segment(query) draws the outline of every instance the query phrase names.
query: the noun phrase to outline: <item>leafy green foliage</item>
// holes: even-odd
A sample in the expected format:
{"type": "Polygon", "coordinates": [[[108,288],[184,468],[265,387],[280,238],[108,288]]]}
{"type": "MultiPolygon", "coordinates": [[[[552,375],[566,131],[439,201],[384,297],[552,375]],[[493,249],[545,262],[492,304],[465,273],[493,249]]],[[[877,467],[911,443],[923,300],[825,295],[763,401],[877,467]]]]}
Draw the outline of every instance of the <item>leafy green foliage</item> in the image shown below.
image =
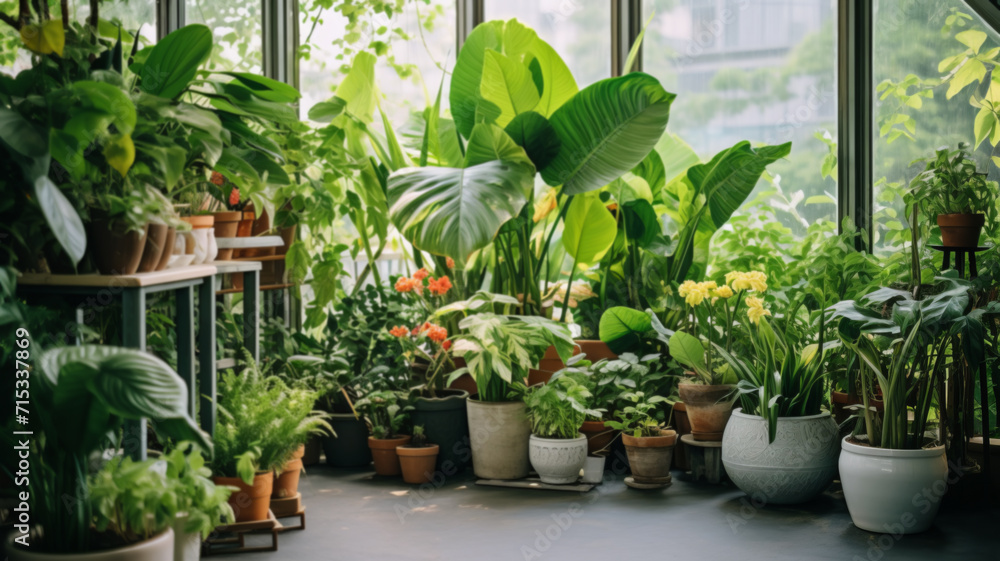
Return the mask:
{"type": "Polygon", "coordinates": [[[998,215],[996,206],[998,185],[996,181],[987,181],[985,172],[978,172],[976,162],[969,157],[966,145],[960,144],[957,150],[943,149],[936,150],[935,155],[918,161],[926,164],[925,169],[911,180],[908,202],[920,204],[928,217],[934,217],[940,214],[984,214],[993,223],[998,215]]]}
{"type": "Polygon", "coordinates": [[[395,438],[403,428],[409,417],[408,413],[414,407],[405,404],[406,393],[402,391],[386,390],[379,390],[368,393],[355,403],[355,408],[363,414],[374,438],[379,439],[388,439],[395,438]]]}
{"type": "Polygon", "coordinates": [[[667,402],[667,398],[660,396],[647,396],[643,391],[626,393],[621,399],[628,404],[614,413],[617,420],[611,420],[605,421],[605,426],[628,433],[637,438],[643,437],[660,436],[660,432],[663,421],[663,413],[659,406],[660,403],[667,402]]]}
{"type": "Polygon", "coordinates": [[[533,435],[543,438],[564,439],[573,439],[580,436],[579,429],[587,417],[600,417],[600,412],[590,408],[592,395],[586,387],[570,377],[560,377],[548,383],[529,387],[520,382],[513,383],[514,393],[521,396],[525,403],[528,417],[533,435]]]}

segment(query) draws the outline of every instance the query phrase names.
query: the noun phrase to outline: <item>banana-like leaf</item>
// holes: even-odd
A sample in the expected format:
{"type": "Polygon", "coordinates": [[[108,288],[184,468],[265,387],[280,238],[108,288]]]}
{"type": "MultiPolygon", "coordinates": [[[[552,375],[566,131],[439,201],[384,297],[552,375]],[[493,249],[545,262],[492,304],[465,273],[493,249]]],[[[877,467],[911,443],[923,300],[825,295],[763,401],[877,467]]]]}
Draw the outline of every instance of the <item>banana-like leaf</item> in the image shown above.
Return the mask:
{"type": "Polygon", "coordinates": [[[406,168],[391,174],[388,182],[390,218],[406,239],[419,249],[465,261],[469,254],[488,245],[496,235],[501,226],[520,212],[533,185],[534,167],[503,161],[490,161],[466,168],[406,168]]]}
{"type": "Polygon", "coordinates": [[[769,164],[788,155],[791,150],[791,143],[753,148],[748,141],[742,141],[730,148],[719,153],[708,163],[697,165],[687,170],[687,178],[698,194],[704,195],[708,204],[711,218],[716,228],[722,227],[742,204],[753,190],[757,182],[769,164]]]}
{"type": "Polygon", "coordinates": [[[665,91],[656,79],[644,73],[633,73],[625,76],[602,80],[580,91],[556,111],[550,120],[561,142],[559,154],[543,173],[543,179],[550,185],[562,185],[564,194],[579,194],[600,188],[637,166],[649,153],[663,134],[669,118],[670,107],[675,95],[665,91]]]}
{"type": "Polygon", "coordinates": [[[142,66],[140,74],[140,88],[145,92],[167,98],[173,99],[186,90],[202,64],[208,59],[213,47],[212,32],[204,25],[192,24],[174,31],[161,40],[153,47],[142,66]]]}
{"type": "Polygon", "coordinates": [[[528,68],[522,64],[492,50],[488,50],[485,54],[480,90],[481,97],[501,109],[495,123],[503,128],[517,116],[534,109],[539,101],[539,93],[528,68]]]}
{"type": "Polygon", "coordinates": [[[554,158],[558,155],[560,143],[554,129],[546,118],[532,110],[518,115],[505,127],[505,131],[513,141],[523,148],[534,164],[537,170],[544,170],[554,158]]]}
{"type": "Polygon", "coordinates": [[[534,169],[533,163],[522,147],[517,144],[503,129],[495,125],[484,123],[480,123],[473,128],[467,148],[463,167],[469,167],[490,161],[501,160],[522,165],[534,169]]]}
{"type": "Polygon", "coordinates": [[[573,200],[566,214],[562,239],[563,245],[578,267],[585,269],[599,261],[610,248],[617,234],[617,223],[615,219],[597,196],[577,196],[573,200]]]}

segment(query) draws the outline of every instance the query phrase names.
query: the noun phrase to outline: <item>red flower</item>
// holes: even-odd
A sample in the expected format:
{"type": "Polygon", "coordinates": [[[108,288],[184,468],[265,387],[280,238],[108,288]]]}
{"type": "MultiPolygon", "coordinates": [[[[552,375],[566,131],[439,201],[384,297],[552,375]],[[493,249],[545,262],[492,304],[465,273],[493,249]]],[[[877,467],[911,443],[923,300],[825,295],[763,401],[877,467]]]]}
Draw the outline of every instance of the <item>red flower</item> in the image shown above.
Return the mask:
{"type": "Polygon", "coordinates": [[[211,177],[210,182],[218,186],[222,186],[225,182],[225,177],[220,173],[216,171],[213,171],[211,177]]]}
{"type": "Polygon", "coordinates": [[[413,274],[412,278],[421,281],[425,278],[429,276],[429,272],[425,268],[421,268],[413,274]]]}
{"type": "Polygon", "coordinates": [[[447,337],[447,330],[443,327],[435,325],[431,325],[427,330],[427,336],[430,340],[438,342],[446,341],[445,340],[447,337]]]}
{"type": "Polygon", "coordinates": [[[442,344],[442,348],[445,352],[446,351],[450,350],[452,343],[451,341],[446,341],[442,344]]]}
{"type": "Polygon", "coordinates": [[[431,293],[442,296],[448,292],[448,290],[452,288],[452,284],[447,276],[443,276],[438,279],[431,278],[429,281],[428,288],[431,293]]]}
{"type": "Polygon", "coordinates": [[[450,269],[454,268],[455,264],[454,260],[450,257],[446,257],[446,266],[450,269]]]}
{"type": "Polygon", "coordinates": [[[396,336],[394,337],[400,338],[404,337],[410,334],[410,330],[404,326],[395,326],[389,331],[391,335],[396,336]]]}
{"type": "Polygon", "coordinates": [[[230,193],[228,202],[231,207],[234,207],[240,203],[240,193],[237,187],[233,187],[230,193]]]}

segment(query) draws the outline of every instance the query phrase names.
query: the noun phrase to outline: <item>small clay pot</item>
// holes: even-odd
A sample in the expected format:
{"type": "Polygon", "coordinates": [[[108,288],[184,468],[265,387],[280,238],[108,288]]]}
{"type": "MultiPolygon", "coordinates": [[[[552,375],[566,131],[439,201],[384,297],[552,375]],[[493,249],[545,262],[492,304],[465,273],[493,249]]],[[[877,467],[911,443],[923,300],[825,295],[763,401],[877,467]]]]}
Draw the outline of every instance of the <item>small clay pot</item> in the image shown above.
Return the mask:
{"type": "Polygon", "coordinates": [[[140,231],[128,230],[126,224],[119,220],[109,221],[105,219],[98,219],[90,224],[89,241],[88,245],[92,252],[97,269],[103,275],[129,275],[137,272],[144,251],[148,225],[144,226],[140,231]]]}
{"type": "Polygon", "coordinates": [[[137,271],[141,273],[156,271],[162,256],[167,247],[166,243],[169,230],[168,226],[164,224],[150,223],[147,227],[147,234],[141,259],[137,271]]]}
{"type": "Polygon", "coordinates": [[[160,260],[154,270],[159,271],[163,270],[167,267],[170,257],[173,255],[177,232],[175,227],[168,227],[168,230],[166,238],[164,242],[164,249],[161,255],[160,260]]]}
{"type": "Polygon", "coordinates": [[[608,447],[618,434],[618,431],[605,426],[604,421],[584,421],[580,430],[583,435],[587,437],[588,449],[588,455],[594,455],[602,450],[606,451],[608,447]]]}
{"type": "Polygon", "coordinates": [[[401,468],[404,483],[412,484],[421,484],[431,482],[436,466],[436,461],[439,451],[439,446],[435,444],[423,447],[397,446],[396,451],[401,468]]]}
{"type": "Polygon", "coordinates": [[[399,436],[389,439],[377,439],[373,437],[368,437],[368,443],[371,450],[376,474],[386,476],[396,476],[401,474],[401,468],[399,459],[395,448],[408,444],[411,438],[410,436],[399,436]]]}
{"type": "Polygon", "coordinates": [[[303,458],[305,451],[305,446],[304,444],[296,450],[277,475],[274,482],[272,493],[272,498],[283,498],[294,497],[298,492],[298,486],[303,465],[303,458]]]}
{"type": "Polygon", "coordinates": [[[721,441],[724,431],[732,412],[734,399],[731,394],[735,386],[730,384],[715,385],[679,384],[678,388],[679,394],[686,407],[692,435],[695,440],[704,441],[721,441]]]}
{"type": "MultiPolygon", "coordinates": [[[[236,237],[238,227],[242,218],[242,212],[238,211],[225,211],[214,213],[214,227],[216,239],[223,238],[232,238],[236,237]]],[[[217,260],[222,261],[231,260],[233,253],[233,249],[220,249],[217,256],[217,260]]]]}
{"type": "Polygon", "coordinates": [[[258,521],[267,519],[273,487],[274,474],[270,471],[263,471],[257,473],[254,477],[252,485],[246,485],[240,477],[213,477],[213,482],[219,485],[229,485],[239,488],[233,492],[228,501],[234,512],[236,522],[258,521]]]}
{"type": "Polygon", "coordinates": [[[985,216],[981,214],[938,214],[937,221],[941,234],[943,246],[973,248],[978,246],[981,232],[985,222],[985,216]]]}
{"type": "Polygon", "coordinates": [[[670,470],[673,450],[677,440],[677,433],[672,430],[662,430],[660,436],[648,437],[635,437],[623,432],[622,439],[627,453],[632,474],[636,482],[650,484],[663,484],[671,481],[670,470]]]}

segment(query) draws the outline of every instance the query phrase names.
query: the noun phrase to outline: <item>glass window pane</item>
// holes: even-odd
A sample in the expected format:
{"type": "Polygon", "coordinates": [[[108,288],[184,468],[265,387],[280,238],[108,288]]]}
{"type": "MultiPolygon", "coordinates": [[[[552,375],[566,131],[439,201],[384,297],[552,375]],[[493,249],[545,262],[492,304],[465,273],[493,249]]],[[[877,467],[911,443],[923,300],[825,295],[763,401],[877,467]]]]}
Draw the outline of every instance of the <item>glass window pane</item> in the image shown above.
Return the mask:
{"type": "Polygon", "coordinates": [[[213,31],[215,46],[208,65],[212,69],[222,71],[245,71],[259,74],[262,70],[262,27],[261,4],[260,0],[185,0],[185,15],[187,24],[198,23],[207,25],[213,31]]]}
{"type": "MultiPolygon", "coordinates": [[[[904,210],[902,194],[910,182],[924,167],[920,164],[910,164],[916,159],[933,155],[935,149],[947,146],[955,150],[960,142],[972,144],[976,139],[976,124],[984,82],[1000,89],[1000,77],[988,71],[998,59],[996,48],[1000,43],[1000,35],[986,25],[960,0],[880,0],[875,3],[873,30],[874,51],[879,54],[873,60],[873,80],[876,85],[874,114],[873,165],[873,233],[875,250],[884,255],[895,255],[890,264],[906,275],[908,254],[904,252],[912,238],[904,210]],[[980,63],[966,55],[972,53],[969,41],[976,37],[982,44],[976,46],[980,63]],[[965,86],[955,83],[964,78],[965,86]]],[[[990,162],[990,155],[1000,155],[988,133],[972,155],[980,171],[989,171],[991,181],[998,178],[997,167],[990,162]]],[[[921,239],[934,244],[941,238],[931,216],[919,220],[925,227],[921,239]]],[[[925,269],[932,262],[940,264],[940,254],[934,255],[924,249],[925,269]]],[[[984,118],[993,115],[989,109],[984,109],[984,118]]]]}
{"type": "Polygon", "coordinates": [[[443,84],[442,109],[447,108],[451,69],[454,65],[456,46],[455,23],[455,0],[431,0],[427,2],[407,2],[403,11],[390,17],[380,13],[360,24],[353,41],[347,41],[349,20],[339,12],[318,9],[315,3],[303,3],[300,18],[300,50],[299,81],[302,94],[301,113],[303,118],[314,104],[330,97],[349,69],[351,61],[359,50],[373,51],[380,55],[375,71],[377,83],[383,94],[383,107],[397,128],[403,124],[412,110],[421,110],[435,97],[445,68],[449,73],[443,84]]]}
{"type": "Polygon", "coordinates": [[[516,18],[536,31],[540,37],[552,46],[564,60],[581,88],[611,75],[611,41],[610,2],[590,0],[585,2],[561,0],[484,0],[485,20],[516,18]]]}
{"type": "Polygon", "coordinates": [[[653,16],[644,38],[643,70],[659,79],[667,90],[676,93],[667,131],[686,141],[703,160],[742,140],[772,145],[793,142],[791,156],[768,167],[774,178],[762,180],[743,208],[742,226],[770,229],[776,220],[787,229],[781,233],[788,240],[802,237],[810,225],[822,220],[836,222],[835,134],[837,121],[835,3],[828,0],[643,0],[643,19],[653,16]]]}

